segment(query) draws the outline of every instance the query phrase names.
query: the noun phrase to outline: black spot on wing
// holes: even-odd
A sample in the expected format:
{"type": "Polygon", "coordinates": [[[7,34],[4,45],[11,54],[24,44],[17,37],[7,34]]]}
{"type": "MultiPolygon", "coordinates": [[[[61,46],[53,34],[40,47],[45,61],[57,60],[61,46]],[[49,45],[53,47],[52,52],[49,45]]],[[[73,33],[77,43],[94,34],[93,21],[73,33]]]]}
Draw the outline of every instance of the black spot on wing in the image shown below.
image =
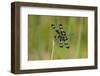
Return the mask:
{"type": "Polygon", "coordinates": [[[63,48],[63,46],[60,46],[60,48],[63,48]]]}
{"type": "Polygon", "coordinates": [[[63,30],[63,25],[61,24],[59,24],[59,29],[62,30],[63,30]]]}
{"type": "Polygon", "coordinates": [[[70,48],[68,45],[66,48],[70,48]]]}
{"type": "Polygon", "coordinates": [[[51,24],[51,26],[54,30],[56,28],[54,24],[51,24]]]}

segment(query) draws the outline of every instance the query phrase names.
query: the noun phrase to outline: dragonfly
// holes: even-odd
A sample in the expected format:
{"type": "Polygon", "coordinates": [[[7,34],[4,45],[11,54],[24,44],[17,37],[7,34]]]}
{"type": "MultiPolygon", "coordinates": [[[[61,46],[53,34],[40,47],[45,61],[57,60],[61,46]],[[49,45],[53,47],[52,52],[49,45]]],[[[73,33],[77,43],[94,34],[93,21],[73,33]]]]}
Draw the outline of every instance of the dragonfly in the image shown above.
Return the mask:
{"type": "Polygon", "coordinates": [[[55,33],[54,38],[57,42],[58,41],[60,49],[61,48],[65,48],[63,47],[67,48],[70,48],[68,41],[69,39],[66,32],[65,31],[62,24],[59,24],[58,27],[56,25],[52,24],[51,25],[52,29],[54,30],[56,34],[55,33]]]}

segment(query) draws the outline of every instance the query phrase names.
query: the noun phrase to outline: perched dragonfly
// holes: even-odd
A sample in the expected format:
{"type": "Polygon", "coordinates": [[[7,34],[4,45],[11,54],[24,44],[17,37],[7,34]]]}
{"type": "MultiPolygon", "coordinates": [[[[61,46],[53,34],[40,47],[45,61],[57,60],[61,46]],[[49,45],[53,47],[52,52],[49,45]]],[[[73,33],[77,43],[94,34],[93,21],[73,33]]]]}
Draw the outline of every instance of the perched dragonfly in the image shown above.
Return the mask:
{"type": "Polygon", "coordinates": [[[56,33],[54,36],[54,39],[59,42],[59,47],[64,48],[62,47],[69,48],[70,48],[68,42],[68,37],[65,31],[64,30],[63,25],[61,24],[58,25],[58,28],[56,25],[52,24],[51,23],[52,30],[53,28],[56,33]]]}

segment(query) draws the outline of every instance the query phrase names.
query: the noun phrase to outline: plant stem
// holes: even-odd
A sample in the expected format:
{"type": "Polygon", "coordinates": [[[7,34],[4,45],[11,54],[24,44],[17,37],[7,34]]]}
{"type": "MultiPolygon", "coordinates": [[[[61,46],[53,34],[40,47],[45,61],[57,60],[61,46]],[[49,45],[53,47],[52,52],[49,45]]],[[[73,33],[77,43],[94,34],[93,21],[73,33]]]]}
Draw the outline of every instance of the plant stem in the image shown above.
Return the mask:
{"type": "Polygon", "coordinates": [[[54,53],[54,40],[53,38],[52,46],[51,57],[51,61],[53,59],[54,53]]]}
{"type": "Polygon", "coordinates": [[[81,41],[82,35],[83,23],[83,18],[80,18],[80,24],[78,37],[77,46],[77,57],[81,57],[80,55],[81,51],[80,53],[81,49],[80,51],[81,47],[81,41]]]}

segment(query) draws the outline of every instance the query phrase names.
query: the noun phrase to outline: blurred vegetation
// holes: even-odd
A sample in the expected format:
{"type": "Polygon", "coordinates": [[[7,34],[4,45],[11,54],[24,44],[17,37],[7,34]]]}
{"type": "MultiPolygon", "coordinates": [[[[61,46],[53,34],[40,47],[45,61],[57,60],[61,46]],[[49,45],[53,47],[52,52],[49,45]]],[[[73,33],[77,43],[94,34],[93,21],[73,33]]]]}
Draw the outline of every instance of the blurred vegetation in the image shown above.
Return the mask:
{"type": "Polygon", "coordinates": [[[28,60],[50,60],[51,58],[52,50],[53,49],[54,49],[53,52],[53,57],[52,59],[72,59],[87,58],[88,56],[88,43],[87,39],[88,35],[87,36],[88,32],[87,17],[79,17],[63,16],[51,16],[35,15],[28,15],[28,60]],[[52,47],[53,43],[53,39],[54,39],[53,37],[55,33],[53,29],[52,29],[50,25],[52,24],[56,24],[54,25],[62,24],[64,28],[64,29],[68,34],[69,32],[69,43],[70,47],[69,49],[65,48],[60,48],[55,42],[54,47],[54,48],[52,47]]]}

